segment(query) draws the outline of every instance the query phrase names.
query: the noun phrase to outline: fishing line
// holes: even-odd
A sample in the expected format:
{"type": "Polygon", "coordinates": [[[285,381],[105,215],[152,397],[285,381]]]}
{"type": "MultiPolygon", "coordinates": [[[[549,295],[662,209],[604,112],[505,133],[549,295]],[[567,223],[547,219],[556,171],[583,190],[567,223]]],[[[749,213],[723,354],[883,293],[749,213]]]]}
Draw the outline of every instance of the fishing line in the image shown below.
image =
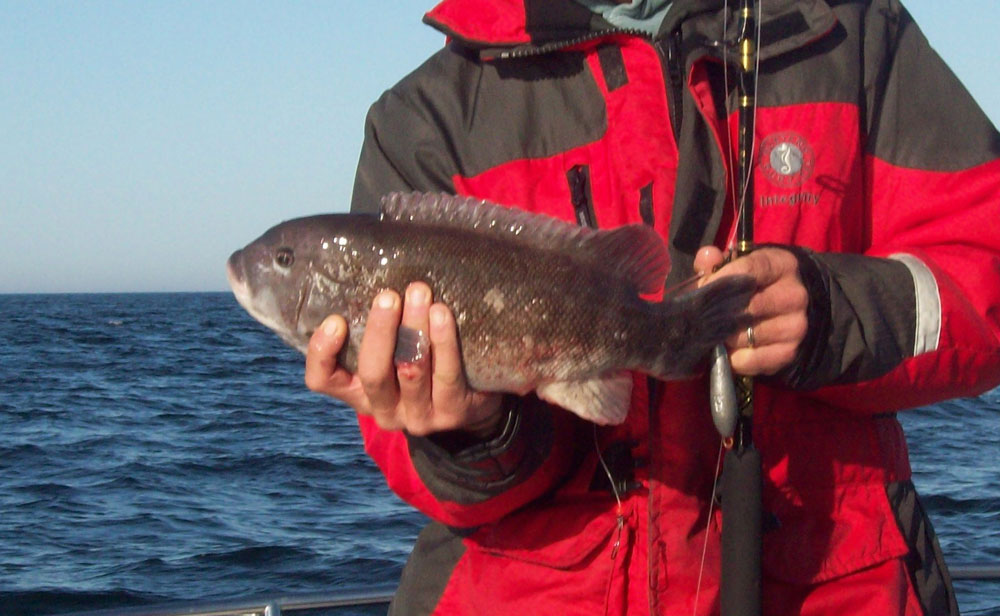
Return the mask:
{"type": "Polygon", "coordinates": [[[699,274],[695,274],[685,279],[680,281],[673,285],[664,289],[663,297],[665,298],[676,293],[688,292],[685,287],[691,286],[704,276],[699,274]]]}
{"type": "Polygon", "coordinates": [[[624,521],[621,497],[616,482],[612,473],[603,456],[599,443],[598,437],[597,424],[593,424],[593,439],[598,459],[610,483],[611,489],[617,504],[616,510],[617,514],[617,533],[615,542],[612,549],[611,558],[615,558],[619,550],[622,530],[624,521]]]}
{"type": "MultiPolygon", "coordinates": [[[[730,233],[726,242],[726,248],[732,252],[736,231],[739,226],[740,209],[737,196],[736,165],[735,155],[733,151],[732,134],[729,124],[728,111],[726,117],[726,138],[727,180],[728,188],[732,197],[733,219],[730,233]]],[[[724,449],[725,441],[721,439],[713,476],[712,490],[709,502],[709,508],[704,531],[703,545],[698,572],[695,595],[692,610],[692,616],[697,616],[698,604],[703,577],[715,497],[718,485],[719,469],[724,449]]],[[[729,43],[727,39],[728,33],[728,0],[724,0],[723,9],[723,27],[721,40],[723,67],[723,85],[727,101],[729,97],[730,87],[728,65],[728,57],[729,43]]]]}
{"type": "MultiPolygon", "coordinates": [[[[748,171],[741,192],[741,203],[745,201],[753,172],[753,161],[755,160],[757,148],[757,142],[755,135],[757,128],[757,113],[758,109],[757,84],[759,76],[760,55],[759,49],[755,48],[754,53],[755,58],[753,76],[754,90],[752,122],[753,130],[754,134],[750,135],[751,146],[750,155],[747,165],[748,171]]],[[[757,5],[755,45],[759,45],[761,32],[762,12],[762,6],[765,0],[758,0],[757,5]]]]}
{"type": "MultiPolygon", "coordinates": [[[[756,157],[757,143],[755,136],[751,134],[751,148],[749,156],[747,177],[742,179],[742,184],[738,196],[735,191],[735,164],[730,131],[727,124],[727,154],[730,161],[728,177],[734,192],[733,197],[734,218],[730,233],[727,239],[726,246],[729,250],[733,250],[737,232],[743,211],[738,205],[744,202],[751,182],[753,163],[756,157]]],[[[759,74],[760,56],[759,50],[755,50],[753,77],[754,89],[752,124],[755,135],[757,125],[758,98],[756,94],[759,74]]],[[[727,52],[728,46],[725,39],[727,26],[728,12],[728,0],[724,4],[723,52],[724,76],[724,86],[728,97],[729,88],[727,52]]],[[[756,40],[759,44],[761,32],[762,14],[762,6],[765,0],[758,0],[756,6],[756,40]]],[[[745,30],[737,34],[737,40],[741,40],[746,34],[745,30]]]]}
{"type": "MultiPolygon", "coordinates": [[[[745,178],[741,178],[737,187],[737,155],[734,151],[728,113],[726,119],[726,160],[728,160],[727,179],[728,188],[732,197],[733,221],[726,243],[726,248],[732,252],[735,247],[736,237],[745,208],[739,206],[745,202],[750,185],[753,172],[753,163],[756,157],[757,145],[756,141],[758,101],[756,94],[760,65],[760,50],[754,49],[754,65],[752,74],[754,95],[753,100],[752,120],[753,132],[750,136],[750,150],[747,162],[747,173],[745,178]]],[[[705,529],[704,538],[692,614],[696,616],[705,566],[709,536],[720,474],[723,453],[727,445],[727,439],[720,439],[719,450],[713,476],[713,483],[705,529]]],[[[728,66],[729,42],[727,38],[728,28],[728,0],[724,0],[723,7],[722,53],[723,67],[723,85],[727,101],[729,98],[730,86],[728,66]]],[[[763,0],[757,0],[756,11],[756,32],[755,45],[759,44],[761,29],[763,0]]],[[[746,38],[746,20],[742,20],[741,31],[737,34],[736,43],[746,38]]],[[[741,104],[739,100],[741,88],[737,88],[735,95],[737,107],[741,104]]]]}
{"type": "Polygon", "coordinates": [[[622,502],[620,496],[614,477],[602,454],[598,441],[597,424],[593,424],[593,433],[595,449],[597,453],[599,461],[610,483],[612,492],[615,498],[617,505],[620,511],[622,502]]]}
{"type": "MultiPolygon", "coordinates": [[[[727,111],[725,130],[726,136],[727,180],[728,186],[732,200],[733,221],[731,230],[726,242],[726,248],[731,251],[733,246],[735,231],[738,227],[739,219],[739,208],[737,199],[736,162],[732,140],[732,132],[729,125],[728,110],[727,111]]],[[[727,40],[728,24],[728,0],[725,0],[723,10],[723,28],[721,41],[724,79],[724,92],[728,101],[730,88],[728,66],[728,55],[729,45],[727,40]]]]}
{"type": "Polygon", "coordinates": [[[713,475],[713,486],[711,496],[709,502],[709,506],[700,563],[692,614],[696,616],[700,591],[705,564],[709,534],[720,473],[723,453],[725,449],[725,440],[721,440],[714,472],[713,475]]]}

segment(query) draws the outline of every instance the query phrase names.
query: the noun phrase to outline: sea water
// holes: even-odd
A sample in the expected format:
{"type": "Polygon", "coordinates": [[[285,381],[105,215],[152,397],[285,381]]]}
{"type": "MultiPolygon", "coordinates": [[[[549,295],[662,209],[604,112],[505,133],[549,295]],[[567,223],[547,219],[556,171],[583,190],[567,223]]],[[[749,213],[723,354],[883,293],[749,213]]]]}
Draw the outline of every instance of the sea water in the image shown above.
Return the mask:
{"type": "MultiPolygon", "coordinates": [[[[307,390],[302,383],[303,358],[246,315],[228,293],[186,294],[0,295],[0,615],[36,615],[177,600],[319,592],[394,583],[424,518],[392,495],[362,448],[353,412],[307,390]]],[[[950,562],[1000,561],[1000,389],[977,398],[958,400],[903,414],[917,484],[950,562]]],[[[1000,582],[958,582],[959,601],[964,613],[987,613],[1000,602],[1000,582]]]]}

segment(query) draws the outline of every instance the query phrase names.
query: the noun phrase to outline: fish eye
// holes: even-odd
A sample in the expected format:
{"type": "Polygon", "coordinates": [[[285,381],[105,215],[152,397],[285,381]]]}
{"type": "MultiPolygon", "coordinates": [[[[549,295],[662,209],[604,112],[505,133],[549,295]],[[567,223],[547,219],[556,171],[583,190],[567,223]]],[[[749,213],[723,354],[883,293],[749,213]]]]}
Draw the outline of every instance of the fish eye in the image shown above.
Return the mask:
{"type": "Polygon", "coordinates": [[[274,257],[275,261],[279,266],[287,268],[292,266],[295,259],[293,250],[288,247],[281,247],[277,249],[274,257]]]}

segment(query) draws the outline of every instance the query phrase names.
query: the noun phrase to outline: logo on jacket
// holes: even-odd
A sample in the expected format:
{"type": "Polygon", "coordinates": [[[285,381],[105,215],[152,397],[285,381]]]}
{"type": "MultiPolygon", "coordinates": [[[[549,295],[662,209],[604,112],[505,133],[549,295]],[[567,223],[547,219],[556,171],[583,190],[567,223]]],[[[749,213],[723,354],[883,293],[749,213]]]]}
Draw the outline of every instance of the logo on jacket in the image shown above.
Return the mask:
{"type": "Polygon", "coordinates": [[[761,143],[761,152],[758,162],[759,168],[768,181],[781,188],[798,188],[812,175],[814,164],[814,155],[812,149],[804,137],[791,131],[770,134],[761,143]]]}

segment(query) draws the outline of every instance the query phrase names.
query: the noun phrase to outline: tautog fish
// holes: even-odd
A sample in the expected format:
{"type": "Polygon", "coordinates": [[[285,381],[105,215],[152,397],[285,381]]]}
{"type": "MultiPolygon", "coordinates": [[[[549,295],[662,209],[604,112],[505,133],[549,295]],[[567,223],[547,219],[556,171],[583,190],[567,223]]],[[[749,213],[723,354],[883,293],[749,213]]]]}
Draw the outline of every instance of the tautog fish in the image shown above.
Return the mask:
{"type": "MultiPolygon", "coordinates": [[[[229,258],[227,272],[237,300],[250,314],[304,353],[312,333],[329,314],[343,314],[349,325],[348,339],[338,361],[353,373],[367,315],[375,295],[388,288],[401,293],[411,281],[424,281],[431,287],[435,300],[445,303],[455,316],[467,381],[475,390],[524,394],[534,390],[542,398],[600,424],[622,423],[629,405],[633,369],[664,380],[689,375],[714,346],[749,323],[745,311],[754,283],[746,277],[732,277],[652,304],[639,296],[661,292],[668,269],[667,251],[656,232],[643,225],[630,225],[603,232],[469,198],[425,193],[391,194],[383,200],[381,217],[349,214],[311,216],[281,223],[229,258]]],[[[425,350],[425,335],[401,328],[396,351],[397,362],[412,361],[425,350]]]]}

